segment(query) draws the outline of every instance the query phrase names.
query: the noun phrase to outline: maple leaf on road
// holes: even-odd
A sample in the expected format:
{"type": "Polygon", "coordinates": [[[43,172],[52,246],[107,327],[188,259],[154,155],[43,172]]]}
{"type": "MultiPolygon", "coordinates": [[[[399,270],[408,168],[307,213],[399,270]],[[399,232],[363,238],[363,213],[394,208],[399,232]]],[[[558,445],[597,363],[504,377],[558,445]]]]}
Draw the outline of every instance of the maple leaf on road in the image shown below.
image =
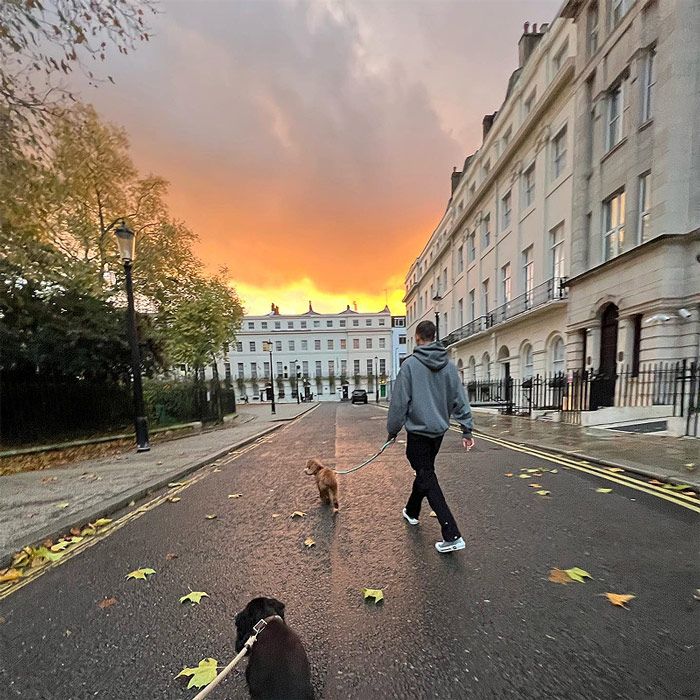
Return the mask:
{"type": "Polygon", "coordinates": [[[384,600],[384,595],[382,589],[375,589],[363,588],[362,590],[363,598],[366,600],[373,599],[375,604],[376,604],[384,600]]]}
{"type": "Polygon", "coordinates": [[[146,580],[147,576],[155,574],[157,572],[151,568],[140,568],[127,574],[126,579],[141,580],[146,580]]]}
{"type": "Polygon", "coordinates": [[[304,545],[308,548],[315,546],[316,542],[315,541],[312,537],[309,537],[304,540],[304,545]]]}
{"type": "Polygon", "coordinates": [[[203,597],[209,597],[208,593],[201,591],[192,591],[186,595],[182,596],[179,600],[180,603],[189,602],[193,605],[200,603],[203,597]]]}
{"type": "Polygon", "coordinates": [[[217,672],[217,660],[212,658],[207,658],[200,661],[196,667],[186,667],[175,677],[191,677],[187,687],[188,689],[193,688],[202,688],[206,686],[216,678],[217,672]]]}

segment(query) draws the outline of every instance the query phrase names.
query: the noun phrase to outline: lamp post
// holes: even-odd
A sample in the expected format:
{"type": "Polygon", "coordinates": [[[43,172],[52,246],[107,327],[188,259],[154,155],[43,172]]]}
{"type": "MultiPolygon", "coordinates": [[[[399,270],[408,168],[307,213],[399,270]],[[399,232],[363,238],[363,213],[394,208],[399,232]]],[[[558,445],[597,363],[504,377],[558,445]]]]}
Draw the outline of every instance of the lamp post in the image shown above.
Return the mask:
{"type": "Polygon", "coordinates": [[[300,403],[299,388],[299,372],[300,368],[298,364],[298,360],[296,359],[289,363],[294,366],[294,383],[297,402],[298,404],[300,403]]]}
{"type": "Polygon", "coordinates": [[[375,403],[379,403],[379,386],[378,363],[378,358],[376,355],[374,359],[375,367],[375,403]]]}
{"type": "Polygon", "coordinates": [[[137,452],[150,451],[148,425],[145,415],[141,370],[141,366],[135,310],[132,277],[132,267],[135,254],[135,237],[133,231],[127,227],[123,219],[115,230],[119,251],[124,265],[127,300],[127,321],[131,351],[131,358],[135,416],[134,421],[137,446],[137,452]]]}
{"type": "Polygon", "coordinates": [[[267,350],[269,351],[270,365],[270,372],[271,394],[272,401],[271,406],[271,413],[276,415],[275,396],[274,376],[273,369],[273,362],[272,341],[268,340],[263,342],[267,344],[267,350]]]}
{"type": "Polygon", "coordinates": [[[433,297],[433,301],[436,305],[435,314],[436,336],[436,341],[440,341],[439,320],[439,312],[438,305],[442,298],[438,293],[433,297]]]}

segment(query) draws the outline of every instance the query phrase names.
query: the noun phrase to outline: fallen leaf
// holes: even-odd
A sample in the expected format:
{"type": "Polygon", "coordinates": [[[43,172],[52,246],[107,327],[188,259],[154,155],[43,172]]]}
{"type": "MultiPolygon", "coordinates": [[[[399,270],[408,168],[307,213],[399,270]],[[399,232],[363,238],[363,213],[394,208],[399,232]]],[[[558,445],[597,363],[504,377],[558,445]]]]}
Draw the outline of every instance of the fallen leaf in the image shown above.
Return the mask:
{"type": "Polygon", "coordinates": [[[531,468],[525,470],[527,473],[532,474],[540,473],[541,471],[541,469],[535,468],[531,468]]]}
{"type": "Polygon", "coordinates": [[[185,602],[189,602],[193,605],[198,604],[201,602],[202,597],[210,597],[206,592],[198,591],[193,591],[188,594],[180,598],[179,601],[181,603],[185,602]]]}
{"type": "Polygon", "coordinates": [[[0,573],[0,583],[14,582],[18,580],[23,576],[22,571],[14,568],[10,568],[0,573]]]}
{"type": "Polygon", "coordinates": [[[690,471],[694,471],[696,468],[696,464],[694,463],[688,463],[684,465],[687,470],[690,471]]]}
{"type": "Polygon", "coordinates": [[[84,537],[87,536],[91,536],[96,534],[96,529],[88,524],[80,533],[80,535],[84,537]]]}
{"type": "Polygon", "coordinates": [[[597,493],[600,493],[607,494],[612,492],[612,489],[610,488],[601,488],[603,487],[595,489],[597,493]]]}
{"type": "Polygon", "coordinates": [[[307,537],[304,541],[304,545],[309,548],[315,546],[316,542],[315,541],[312,537],[307,537]]]}
{"type": "Polygon", "coordinates": [[[429,517],[433,517],[437,518],[437,514],[433,511],[430,511],[429,516],[429,517]]]}
{"type": "Polygon", "coordinates": [[[272,518],[279,518],[280,516],[280,514],[278,513],[273,513],[272,516],[272,518]]]}
{"type": "Polygon", "coordinates": [[[65,509],[69,507],[70,503],[68,502],[64,502],[57,505],[58,510],[59,509],[65,509]]]}
{"type": "Polygon", "coordinates": [[[70,544],[70,542],[63,540],[65,541],[60,541],[55,544],[49,546],[49,549],[54,552],[59,552],[66,549],[70,544]]]}
{"type": "Polygon", "coordinates": [[[97,603],[99,608],[104,609],[108,608],[115,604],[118,600],[114,597],[110,597],[112,598],[105,598],[97,603]]]}
{"type": "Polygon", "coordinates": [[[531,475],[527,473],[524,473],[519,475],[519,478],[523,479],[527,479],[531,478],[531,475]]]}
{"type": "Polygon", "coordinates": [[[693,491],[684,491],[683,494],[684,495],[692,497],[696,497],[697,494],[693,491]]]}
{"type": "Polygon", "coordinates": [[[624,472],[624,469],[617,467],[610,467],[605,469],[608,471],[612,473],[620,473],[624,472]]]}
{"type": "Polygon", "coordinates": [[[41,478],[41,482],[42,484],[46,484],[50,483],[55,482],[57,481],[57,477],[53,476],[49,477],[49,476],[41,478]]]}
{"type": "Polygon", "coordinates": [[[228,497],[230,499],[236,499],[241,497],[243,495],[240,493],[237,493],[233,494],[229,494],[228,497]]]}
{"type": "Polygon", "coordinates": [[[185,667],[176,677],[191,677],[186,689],[195,688],[202,688],[206,686],[216,678],[217,672],[217,663],[216,659],[211,658],[207,658],[200,661],[197,667],[185,667]]]}
{"type": "Polygon", "coordinates": [[[543,487],[539,484],[535,483],[532,483],[528,484],[529,487],[534,488],[540,489],[543,487]]]}
{"type": "Polygon", "coordinates": [[[166,499],[168,502],[175,503],[179,502],[181,499],[181,497],[177,496],[171,496],[166,499]]]}
{"type": "Polygon", "coordinates": [[[652,479],[648,481],[649,484],[663,486],[664,484],[665,483],[656,479],[652,479]]]}
{"type": "Polygon", "coordinates": [[[57,561],[64,556],[65,552],[51,552],[48,548],[44,547],[40,547],[35,550],[36,557],[42,557],[52,562],[57,561]]]}
{"type": "Polygon", "coordinates": [[[163,464],[163,461],[158,461],[157,464],[157,466],[159,466],[163,464]]]}
{"type": "Polygon", "coordinates": [[[382,589],[375,589],[363,588],[362,593],[365,600],[373,599],[376,604],[384,599],[384,595],[382,589]]]}
{"type": "Polygon", "coordinates": [[[166,485],[170,488],[175,488],[179,487],[184,486],[186,482],[171,482],[166,485]]]}
{"type": "Polygon", "coordinates": [[[166,560],[172,560],[178,558],[178,555],[175,553],[166,553],[166,560]]]}
{"type": "Polygon", "coordinates": [[[505,473],[504,476],[508,477],[512,477],[515,475],[511,472],[507,473],[505,473]]]}
{"type": "Polygon", "coordinates": [[[585,582],[584,578],[592,578],[589,573],[582,569],[578,567],[574,567],[565,571],[572,580],[583,583],[585,582]]]}
{"type": "Polygon", "coordinates": [[[297,518],[302,518],[306,516],[306,513],[302,511],[294,511],[290,517],[292,518],[299,517],[297,518]]]}
{"type": "Polygon", "coordinates": [[[213,469],[213,473],[217,473],[223,471],[219,468],[217,467],[213,469]]]}
{"type": "Polygon", "coordinates": [[[556,474],[558,473],[558,470],[556,469],[551,469],[550,468],[549,473],[556,474]]]}
{"type": "Polygon", "coordinates": [[[147,576],[155,574],[157,572],[151,568],[140,568],[127,574],[126,579],[131,579],[146,580],[147,576]]]}
{"type": "Polygon", "coordinates": [[[663,488],[667,490],[677,491],[681,491],[685,490],[692,489],[692,486],[685,484],[667,484],[669,483],[663,485],[662,489],[663,488]]]}
{"type": "Polygon", "coordinates": [[[570,584],[572,580],[567,573],[567,572],[558,568],[554,568],[549,571],[548,580],[555,583],[565,585],[570,584]]]}
{"type": "Polygon", "coordinates": [[[5,617],[1,616],[0,617],[0,625],[3,624],[7,621],[5,617]]]}
{"type": "Polygon", "coordinates": [[[106,518],[99,518],[99,519],[94,522],[95,523],[90,523],[90,525],[96,528],[103,527],[111,523],[112,523],[112,519],[106,518]]]}
{"type": "Polygon", "coordinates": [[[207,514],[206,516],[205,514],[205,519],[209,520],[213,520],[217,518],[217,515],[215,514],[207,514]]]}
{"type": "Polygon", "coordinates": [[[537,495],[542,496],[549,496],[551,495],[550,491],[546,490],[538,490],[536,493],[537,495]]]}
{"type": "Polygon", "coordinates": [[[632,594],[618,594],[606,592],[604,594],[608,599],[614,606],[618,606],[627,609],[625,604],[635,598],[636,596],[632,594]]]}
{"type": "Polygon", "coordinates": [[[128,503],[128,507],[133,507],[135,505],[135,501],[133,500],[128,503]]]}
{"type": "Polygon", "coordinates": [[[71,528],[69,532],[70,532],[71,535],[76,536],[80,536],[81,532],[82,531],[78,528],[71,528]]]}

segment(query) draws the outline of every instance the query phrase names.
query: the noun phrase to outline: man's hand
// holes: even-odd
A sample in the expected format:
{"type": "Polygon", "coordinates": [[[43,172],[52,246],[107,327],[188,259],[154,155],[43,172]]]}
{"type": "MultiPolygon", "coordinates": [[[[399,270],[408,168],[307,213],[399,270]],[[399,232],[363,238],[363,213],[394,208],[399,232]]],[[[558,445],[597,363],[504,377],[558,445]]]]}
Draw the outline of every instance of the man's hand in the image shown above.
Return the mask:
{"type": "Polygon", "coordinates": [[[386,442],[391,442],[396,440],[397,435],[388,434],[386,442]]]}
{"type": "Polygon", "coordinates": [[[470,437],[470,438],[463,437],[463,446],[467,451],[471,450],[475,443],[474,438],[470,437]]]}

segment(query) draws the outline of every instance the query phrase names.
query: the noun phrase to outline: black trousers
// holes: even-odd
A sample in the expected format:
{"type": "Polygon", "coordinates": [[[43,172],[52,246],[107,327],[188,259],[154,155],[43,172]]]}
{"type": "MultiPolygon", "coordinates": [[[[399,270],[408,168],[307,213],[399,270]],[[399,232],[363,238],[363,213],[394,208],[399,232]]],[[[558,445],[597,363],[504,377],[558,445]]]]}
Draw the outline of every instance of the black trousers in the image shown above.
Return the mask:
{"type": "Polygon", "coordinates": [[[447,504],[435,472],[435,459],[440,449],[443,437],[432,438],[409,432],[407,436],[406,456],[416,473],[411,494],[406,505],[406,512],[410,517],[418,518],[420,513],[423,498],[427,498],[429,505],[435,513],[442,529],[442,536],[445,541],[451,541],[461,536],[453,516],[447,504]]]}

